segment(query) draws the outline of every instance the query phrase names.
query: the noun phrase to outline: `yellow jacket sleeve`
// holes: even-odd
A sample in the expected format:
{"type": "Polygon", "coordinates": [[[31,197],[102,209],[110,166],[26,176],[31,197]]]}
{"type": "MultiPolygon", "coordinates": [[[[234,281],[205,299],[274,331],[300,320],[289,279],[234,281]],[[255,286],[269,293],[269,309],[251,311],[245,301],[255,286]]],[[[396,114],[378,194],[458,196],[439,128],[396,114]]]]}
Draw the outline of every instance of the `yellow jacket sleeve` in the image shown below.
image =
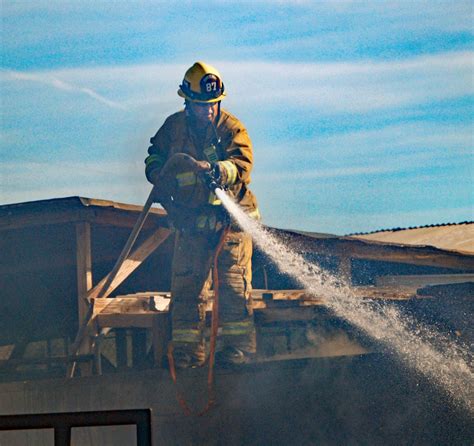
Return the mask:
{"type": "Polygon", "coordinates": [[[151,173],[157,170],[160,171],[168,158],[169,139],[168,135],[172,126],[172,117],[169,117],[157,132],[150,140],[151,145],[148,149],[148,155],[145,160],[145,174],[149,182],[151,182],[151,173]]]}
{"type": "Polygon", "coordinates": [[[253,160],[252,145],[246,129],[239,120],[225,112],[223,125],[228,128],[222,141],[223,153],[222,160],[218,162],[220,170],[223,175],[223,181],[228,187],[238,184],[248,184],[250,181],[250,175],[253,165],[253,160]]]}

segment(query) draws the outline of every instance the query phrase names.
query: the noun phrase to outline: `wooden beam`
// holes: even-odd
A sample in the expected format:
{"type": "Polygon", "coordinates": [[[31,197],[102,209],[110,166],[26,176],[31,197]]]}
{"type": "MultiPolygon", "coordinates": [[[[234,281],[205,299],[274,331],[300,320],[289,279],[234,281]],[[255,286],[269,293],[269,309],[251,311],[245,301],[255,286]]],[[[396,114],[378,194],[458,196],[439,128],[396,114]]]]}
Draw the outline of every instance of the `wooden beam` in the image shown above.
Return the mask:
{"type": "Polygon", "coordinates": [[[155,192],[155,187],[154,185],[149,195],[146,202],[135,223],[129,236],[116,261],[112,270],[106,279],[99,292],[98,297],[102,298],[104,294],[110,287],[124,263],[129,257],[131,250],[137,239],[139,234],[142,229],[153,203],[155,192]]]}
{"type": "Polygon", "coordinates": [[[302,243],[306,251],[320,252],[325,255],[345,256],[349,253],[352,258],[375,260],[385,262],[404,263],[418,265],[434,266],[440,268],[446,268],[461,269],[470,271],[474,271],[474,255],[469,255],[452,251],[447,251],[430,246],[414,246],[389,244],[380,242],[345,239],[325,239],[306,241],[298,240],[300,250],[302,243]]]}
{"type": "Polygon", "coordinates": [[[121,296],[117,296],[113,298],[102,298],[94,299],[94,315],[99,313],[104,314],[131,313],[146,313],[152,311],[156,311],[154,307],[154,296],[145,296],[137,295],[132,297],[121,296]]]}
{"type": "Polygon", "coordinates": [[[100,313],[93,318],[97,323],[100,328],[152,328],[154,317],[158,313],[154,312],[148,313],[124,313],[102,314],[100,313]]]}
{"type": "Polygon", "coordinates": [[[445,268],[460,269],[470,271],[474,271],[474,255],[470,255],[453,251],[448,251],[429,246],[418,246],[389,244],[381,242],[361,240],[354,238],[312,238],[286,232],[292,237],[289,242],[289,246],[297,248],[300,251],[313,252],[323,255],[343,257],[346,256],[353,258],[420,265],[431,266],[445,268]]]}
{"type": "Polygon", "coordinates": [[[172,232],[166,228],[159,228],[126,259],[117,273],[115,277],[107,288],[103,290],[104,285],[109,281],[110,273],[105,277],[92,289],[88,293],[87,298],[90,299],[99,297],[104,298],[108,296],[122,283],[130,276],[133,271],[140,266],[147,257],[155,251],[157,247],[165,241],[172,232]]]}
{"type": "Polygon", "coordinates": [[[9,215],[3,216],[0,220],[0,231],[47,225],[62,224],[73,223],[86,220],[88,209],[82,209],[80,210],[62,211],[53,211],[41,213],[35,212],[22,215],[9,215]]]}
{"type": "MultiPolygon", "coordinates": [[[[356,242],[352,248],[351,255],[354,258],[374,260],[386,262],[402,263],[455,269],[474,270],[474,256],[454,252],[444,251],[437,248],[426,246],[399,246],[373,242],[364,244],[356,242]]],[[[345,253],[341,243],[337,250],[338,252],[345,253]]]]}
{"type": "MultiPolygon", "coordinates": [[[[122,261],[118,261],[113,269],[97,286],[90,290],[87,297],[89,301],[93,298],[105,298],[117,287],[170,235],[171,230],[164,228],[159,228],[129,256],[122,261]],[[118,269],[116,265],[121,265],[118,269]]],[[[80,351],[82,344],[87,342],[88,333],[92,330],[97,323],[97,318],[93,313],[92,308],[89,308],[88,321],[80,326],[73,345],[73,354],[77,354],[80,351]]],[[[73,378],[75,369],[75,363],[68,371],[68,376],[73,378]]],[[[134,233],[140,220],[140,218],[131,234],[134,233]]],[[[153,191],[150,194],[148,201],[151,202],[153,191]]],[[[143,216],[143,211],[141,217],[146,218],[146,214],[143,216]]],[[[127,242],[129,245],[130,238],[127,242]]],[[[124,250],[121,255],[124,255],[124,250]]]]}
{"type": "Polygon", "coordinates": [[[91,247],[91,228],[89,223],[85,222],[76,223],[76,266],[77,286],[78,308],[78,326],[80,326],[84,320],[89,308],[87,300],[87,294],[92,287],[92,270],[91,247]]]}
{"type": "Polygon", "coordinates": [[[432,275],[423,275],[396,275],[378,276],[376,279],[376,286],[403,286],[422,287],[427,285],[450,284],[457,283],[474,282],[474,274],[452,274],[432,275]]]}
{"type": "MultiPolygon", "coordinates": [[[[138,206],[125,206],[121,208],[106,207],[95,204],[85,206],[71,203],[68,210],[64,206],[54,209],[48,208],[46,203],[41,210],[37,206],[30,210],[26,209],[21,210],[17,209],[0,212],[0,231],[47,225],[74,223],[83,221],[87,221],[94,224],[108,225],[118,227],[132,227],[136,221],[138,213],[142,208],[138,206]]],[[[148,220],[144,224],[144,229],[150,229],[159,225],[164,225],[167,220],[167,214],[163,209],[151,208],[148,220]]]]}
{"type": "MultiPolygon", "coordinates": [[[[90,224],[86,222],[76,223],[76,266],[77,288],[78,322],[78,328],[84,324],[89,313],[89,304],[87,300],[87,293],[92,287],[92,271],[91,248],[91,231],[90,224]]],[[[90,336],[86,336],[77,351],[77,355],[88,355],[92,353],[92,341],[90,336]]],[[[87,376],[92,374],[92,368],[90,363],[82,363],[78,365],[81,372],[81,376],[87,376]]]]}
{"type": "MultiPolygon", "coordinates": [[[[134,225],[137,219],[137,213],[135,212],[115,209],[97,209],[94,214],[90,216],[90,222],[94,224],[100,225],[129,228],[133,228],[134,225]]],[[[157,213],[158,209],[150,211],[146,221],[143,224],[143,229],[147,230],[155,228],[158,226],[166,226],[167,217],[161,213],[157,213]]]]}

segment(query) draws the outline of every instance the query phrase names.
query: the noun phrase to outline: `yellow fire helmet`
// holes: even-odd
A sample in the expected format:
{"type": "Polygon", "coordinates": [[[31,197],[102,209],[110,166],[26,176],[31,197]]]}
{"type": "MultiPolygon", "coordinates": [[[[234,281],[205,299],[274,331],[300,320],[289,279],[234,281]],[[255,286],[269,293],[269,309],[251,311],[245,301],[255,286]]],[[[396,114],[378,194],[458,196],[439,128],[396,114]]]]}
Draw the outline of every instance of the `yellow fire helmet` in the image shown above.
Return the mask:
{"type": "Polygon", "coordinates": [[[226,94],[224,90],[224,85],[221,79],[220,73],[213,67],[203,62],[198,61],[186,71],[182,84],[179,86],[178,95],[192,102],[207,103],[214,103],[222,100],[226,94]]]}

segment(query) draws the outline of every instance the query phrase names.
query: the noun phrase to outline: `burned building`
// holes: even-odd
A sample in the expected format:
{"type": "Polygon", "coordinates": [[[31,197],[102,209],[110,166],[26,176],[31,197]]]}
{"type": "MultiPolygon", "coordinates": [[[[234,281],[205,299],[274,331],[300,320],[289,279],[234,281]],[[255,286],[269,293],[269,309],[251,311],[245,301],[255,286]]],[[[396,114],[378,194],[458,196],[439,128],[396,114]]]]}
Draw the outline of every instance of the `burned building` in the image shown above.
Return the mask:
{"type": "MultiPolygon", "coordinates": [[[[253,305],[257,327],[258,361],[236,369],[216,371],[215,387],[218,406],[202,417],[186,417],[175,399],[175,389],[164,363],[169,328],[168,311],[173,236],[164,211],[153,207],[130,253],[123,262],[117,262],[142,207],[79,197],[72,197],[0,206],[2,290],[0,300],[0,410],[2,415],[151,408],[154,444],[336,444],[381,443],[400,444],[400,431],[408,442],[419,444],[439,443],[465,444],[473,435],[470,414],[449,402],[424,378],[408,372],[390,353],[359,329],[328,310],[320,296],[309,295],[294,278],[282,273],[266,254],[256,249],[254,255],[253,305]]],[[[351,284],[358,299],[389,301],[464,345],[472,344],[472,297],[474,261],[473,252],[424,245],[378,241],[364,235],[340,236],[267,228],[304,257],[351,284]]],[[[83,428],[72,435],[79,444],[133,444],[133,428],[83,428]]],[[[206,370],[189,370],[179,375],[178,386],[197,409],[206,399],[206,370]]],[[[33,444],[51,444],[51,433],[2,432],[0,436],[10,445],[34,437],[33,444]]]]}

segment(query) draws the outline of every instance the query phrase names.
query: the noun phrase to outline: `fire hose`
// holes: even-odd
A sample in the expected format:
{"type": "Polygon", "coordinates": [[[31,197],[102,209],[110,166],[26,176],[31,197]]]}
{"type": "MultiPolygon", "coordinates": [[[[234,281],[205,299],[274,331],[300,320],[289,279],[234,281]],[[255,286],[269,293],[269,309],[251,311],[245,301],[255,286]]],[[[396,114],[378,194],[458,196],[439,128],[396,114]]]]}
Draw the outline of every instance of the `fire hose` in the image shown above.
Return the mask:
{"type": "MultiPolygon", "coordinates": [[[[214,294],[211,316],[211,323],[210,346],[208,361],[208,375],[207,380],[208,400],[204,408],[198,411],[193,411],[187,402],[185,397],[179,389],[177,376],[173,352],[173,344],[169,344],[167,355],[169,365],[170,375],[176,388],[176,394],[177,400],[182,408],[185,415],[189,416],[194,415],[201,416],[208,412],[216,403],[216,399],[214,391],[214,371],[216,347],[219,321],[219,288],[218,265],[218,258],[226,240],[227,235],[229,231],[228,223],[223,229],[217,246],[214,254],[212,275],[214,294]]],[[[218,189],[225,190],[219,183],[219,179],[217,175],[217,170],[211,167],[209,170],[204,171],[200,173],[202,179],[207,187],[212,193],[218,189]]],[[[184,154],[179,154],[182,160],[189,162],[193,159],[184,154]]]]}

